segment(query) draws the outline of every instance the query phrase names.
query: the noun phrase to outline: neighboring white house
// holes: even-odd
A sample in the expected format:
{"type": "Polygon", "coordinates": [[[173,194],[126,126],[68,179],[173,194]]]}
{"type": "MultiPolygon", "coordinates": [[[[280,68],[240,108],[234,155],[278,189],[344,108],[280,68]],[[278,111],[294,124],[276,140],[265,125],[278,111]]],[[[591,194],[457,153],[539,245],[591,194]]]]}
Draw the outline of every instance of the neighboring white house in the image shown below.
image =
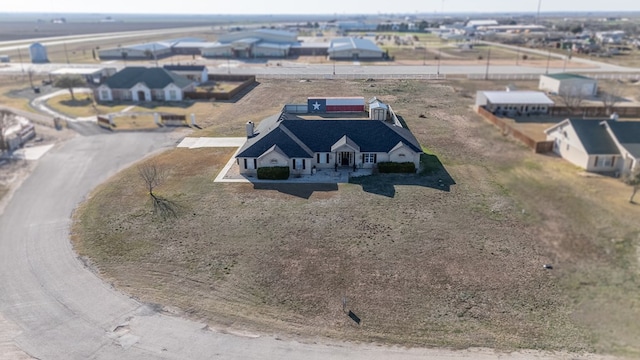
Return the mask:
{"type": "Polygon", "coordinates": [[[295,115],[284,111],[262,121],[255,129],[252,122],[247,123],[247,141],[237,153],[236,158],[242,175],[255,175],[259,167],[289,166],[291,174],[312,174],[313,169],[334,169],[334,167],[359,168],[371,168],[380,162],[413,162],[417,169],[420,164],[420,156],[423,152],[418,142],[411,132],[398,122],[390,107],[382,106],[381,102],[372,103],[372,109],[382,109],[392,115],[380,120],[373,120],[367,116],[360,118],[349,117],[328,119],[317,116],[318,111],[313,108],[315,101],[304,105],[289,105],[284,108],[297,108],[295,115]],[[305,106],[307,111],[303,113],[305,106]]]}
{"type": "Polygon", "coordinates": [[[561,95],[578,95],[586,97],[595,96],[597,93],[598,85],[597,80],[582,75],[566,73],[561,73],[557,74],[544,74],[540,76],[539,85],[539,90],[545,91],[551,93],[561,95]]]}
{"type": "Polygon", "coordinates": [[[208,70],[206,66],[202,65],[164,65],[163,68],[177,74],[185,77],[195,82],[203,83],[208,81],[208,70]]]}
{"type": "Polygon", "coordinates": [[[545,130],[548,140],[554,141],[554,152],[573,164],[591,172],[607,172],[626,173],[640,166],[640,122],[606,120],[567,119],[545,130]]]}
{"type": "Polygon", "coordinates": [[[547,95],[542,92],[536,91],[478,91],[476,97],[476,106],[483,107],[490,112],[498,115],[511,116],[534,115],[544,114],[548,113],[549,109],[554,103],[547,95]]]}
{"type": "Polygon", "coordinates": [[[119,101],[132,101],[136,102],[155,101],[181,101],[184,97],[184,92],[194,90],[195,86],[194,82],[184,77],[162,68],[127,67],[106,80],[103,84],[99,86],[94,90],[95,94],[95,98],[102,102],[119,101]]]}

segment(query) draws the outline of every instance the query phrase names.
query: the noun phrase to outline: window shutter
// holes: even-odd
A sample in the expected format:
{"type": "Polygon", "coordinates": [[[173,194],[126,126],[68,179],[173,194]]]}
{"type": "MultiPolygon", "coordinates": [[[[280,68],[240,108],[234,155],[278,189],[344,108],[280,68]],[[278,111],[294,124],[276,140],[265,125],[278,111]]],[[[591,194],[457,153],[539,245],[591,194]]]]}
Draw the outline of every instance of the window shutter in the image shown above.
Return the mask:
{"type": "Polygon", "coordinates": [[[302,159],[302,168],[303,170],[306,169],[306,160],[304,159],[302,159]]]}
{"type": "Polygon", "coordinates": [[[597,168],[598,164],[598,156],[595,156],[594,166],[596,166],[597,168]]]}
{"type": "Polygon", "coordinates": [[[326,155],[326,162],[327,164],[330,163],[330,155],[328,152],[326,155]]]}
{"type": "Polygon", "coordinates": [[[373,157],[373,163],[377,163],[377,154],[374,154],[373,157]]]}
{"type": "Polygon", "coordinates": [[[361,154],[361,160],[362,158],[361,162],[364,163],[365,161],[365,154],[363,154],[365,153],[361,154]]]}
{"type": "Polygon", "coordinates": [[[247,169],[247,160],[245,157],[244,162],[244,168],[247,169]]]}
{"type": "Polygon", "coordinates": [[[254,169],[257,169],[257,159],[254,158],[253,160],[254,164],[254,169]]]}
{"type": "Polygon", "coordinates": [[[320,163],[320,155],[321,154],[317,153],[316,160],[317,163],[320,163]]]}
{"type": "Polygon", "coordinates": [[[615,156],[612,156],[611,161],[611,166],[613,167],[615,164],[615,158],[616,160],[615,156]]]}
{"type": "Polygon", "coordinates": [[[295,171],[296,167],[296,159],[292,159],[293,161],[293,168],[295,171]]]}

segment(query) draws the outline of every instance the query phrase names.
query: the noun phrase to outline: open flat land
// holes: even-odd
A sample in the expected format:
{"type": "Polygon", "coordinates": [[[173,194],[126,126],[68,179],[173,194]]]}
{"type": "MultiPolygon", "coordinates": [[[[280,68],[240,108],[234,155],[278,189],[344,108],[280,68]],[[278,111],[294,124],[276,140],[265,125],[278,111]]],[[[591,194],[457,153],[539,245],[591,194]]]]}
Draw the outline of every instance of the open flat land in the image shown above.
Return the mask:
{"type": "Polygon", "coordinates": [[[258,186],[212,182],[235,149],[173,149],[151,160],[167,171],[167,179],[156,191],[176,205],[179,216],[163,221],[153,216],[151,204],[135,167],[125,170],[100,187],[76,211],[73,232],[74,247],[108,281],[142,301],[161,304],[165,309],[210,322],[212,327],[269,333],[305,338],[318,336],[339,339],[420,346],[527,348],[639,355],[640,284],[638,262],[640,206],[626,202],[631,190],[615,179],[581,175],[578,169],[553,156],[536,155],[514,141],[506,139],[472,112],[469,93],[456,83],[405,81],[333,81],[301,82],[265,81],[235,103],[216,103],[207,121],[208,128],[193,135],[242,136],[246,120],[258,120],[279,110],[285,102],[304,102],[307,96],[376,96],[392,105],[428,151],[436,154],[455,183],[449,190],[433,185],[448,175],[440,172],[425,176],[382,176],[359,180],[359,184],[258,186]],[[343,298],[347,299],[346,307],[363,319],[358,327],[343,312],[343,298]],[[553,270],[544,270],[542,264],[553,264],[553,270]]]}

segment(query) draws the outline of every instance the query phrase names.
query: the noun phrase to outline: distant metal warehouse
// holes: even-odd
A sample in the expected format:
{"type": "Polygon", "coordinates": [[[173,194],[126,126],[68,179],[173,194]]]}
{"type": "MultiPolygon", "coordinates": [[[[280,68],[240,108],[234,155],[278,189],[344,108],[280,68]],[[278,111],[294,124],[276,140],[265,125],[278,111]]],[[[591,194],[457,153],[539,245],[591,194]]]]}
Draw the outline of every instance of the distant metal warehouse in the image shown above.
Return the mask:
{"type": "Polygon", "coordinates": [[[385,53],[371,41],[366,39],[351,37],[346,37],[344,38],[338,38],[332,40],[328,49],[328,52],[330,59],[342,59],[367,60],[384,59],[385,53]]]}
{"type": "Polygon", "coordinates": [[[46,47],[40,43],[34,43],[29,46],[29,52],[32,64],[33,63],[48,63],[49,61],[46,47]]]}

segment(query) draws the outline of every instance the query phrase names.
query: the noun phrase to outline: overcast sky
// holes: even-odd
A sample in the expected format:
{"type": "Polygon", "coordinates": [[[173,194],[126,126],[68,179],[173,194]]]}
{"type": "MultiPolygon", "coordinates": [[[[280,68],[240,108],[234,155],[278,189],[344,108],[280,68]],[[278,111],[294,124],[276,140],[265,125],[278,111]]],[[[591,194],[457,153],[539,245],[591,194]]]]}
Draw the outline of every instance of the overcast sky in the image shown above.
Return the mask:
{"type": "MultiPolygon", "coordinates": [[[[538,0],[357,0],[323,0],[319,1],[299,0],[165,0],[109,0],[105,1],[95,0],[1,0],[0,12],[30,12],[45,13],[56,12],[67,13],[71,12],[90,13],[146,13],[189,14],[357,14],[402,13],[473,12],[537,12],[538,0]]],[[[541,12],[562,11],[640,11],[640,0],[541,0],[541,12]]]]}

